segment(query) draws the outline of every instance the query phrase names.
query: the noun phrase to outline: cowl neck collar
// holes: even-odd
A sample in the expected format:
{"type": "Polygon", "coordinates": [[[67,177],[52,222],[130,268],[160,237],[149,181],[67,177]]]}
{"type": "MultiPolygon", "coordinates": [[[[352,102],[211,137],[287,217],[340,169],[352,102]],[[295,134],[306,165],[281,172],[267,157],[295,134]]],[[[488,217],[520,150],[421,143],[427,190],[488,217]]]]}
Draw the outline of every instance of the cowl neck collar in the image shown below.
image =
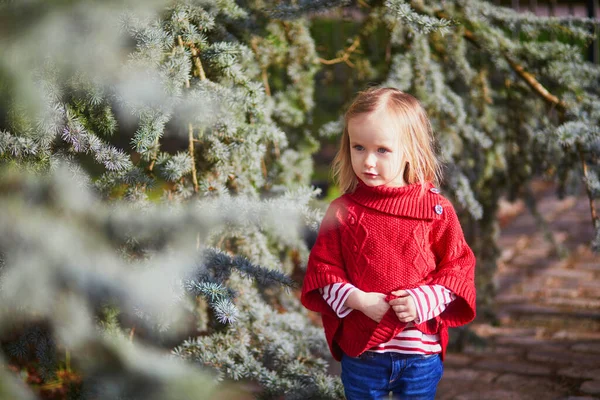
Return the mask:
{"type": "Polygon", "coordinates": [[[367,186],[359,179],[357,186],[355,191],[346,195],[352,200],[366,207],[392,215],[423,219],[439,219],[441,216],[441,197],[438,190],[434,188],[433,184],[428,182],[423,185],[419,183],[407,185],[400,187],[389,187],[382,185],[374,187],[367,186]]]}

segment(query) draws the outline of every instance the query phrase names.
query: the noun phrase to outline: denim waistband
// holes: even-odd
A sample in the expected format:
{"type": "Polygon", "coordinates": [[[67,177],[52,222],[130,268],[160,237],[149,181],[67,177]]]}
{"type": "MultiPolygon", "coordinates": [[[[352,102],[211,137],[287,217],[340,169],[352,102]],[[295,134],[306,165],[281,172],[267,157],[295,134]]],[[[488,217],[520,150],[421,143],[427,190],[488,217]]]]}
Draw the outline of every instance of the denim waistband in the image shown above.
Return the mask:
{"type": "Polygon", "coordinates": [[[356,358],[367,359],[384,358],[401,359],[424,358],[435,356],[440,354],[439,353],[425,354],[414,354],[394,352],[378,352],[367,350],[356,358]]]}

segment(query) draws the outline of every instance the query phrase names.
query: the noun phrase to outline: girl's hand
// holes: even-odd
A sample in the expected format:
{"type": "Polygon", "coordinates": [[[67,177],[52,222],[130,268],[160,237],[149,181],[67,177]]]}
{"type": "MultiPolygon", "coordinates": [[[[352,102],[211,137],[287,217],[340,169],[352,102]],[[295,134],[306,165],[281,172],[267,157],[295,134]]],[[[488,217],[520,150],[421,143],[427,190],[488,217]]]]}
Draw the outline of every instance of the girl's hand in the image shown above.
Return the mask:
{"type": "Polygon", "coordinates": [[[370,318],[376,322],[380,322],[387,311],[389,310],[390,306],[385,300],[385,295],[381,293],[371,292],[363,292],[363,295],[361,301],[362,308],[361,311],[370,318]]]}
{"type": "Polygon", "coordinates": [[[354,309],[362,312],[367,316],[376,322],[380,322],[387,311],[389,310],[390,306],[385,300],[385,294],[374,292],[365,292],[357,289],[356,291],[352,292],[346,301],[345,305],[354,309]]]}
{"type": "Polygon", "coordinates": [[[393,309],[397,316],[400,321],[406,323],[411,322],[416,320],[418,316],[416,307],[415,303],[413,299],[407,291],[403,290],[399,290],[391,293],[399,298],[389,301],[389,304],[393,309]]]}

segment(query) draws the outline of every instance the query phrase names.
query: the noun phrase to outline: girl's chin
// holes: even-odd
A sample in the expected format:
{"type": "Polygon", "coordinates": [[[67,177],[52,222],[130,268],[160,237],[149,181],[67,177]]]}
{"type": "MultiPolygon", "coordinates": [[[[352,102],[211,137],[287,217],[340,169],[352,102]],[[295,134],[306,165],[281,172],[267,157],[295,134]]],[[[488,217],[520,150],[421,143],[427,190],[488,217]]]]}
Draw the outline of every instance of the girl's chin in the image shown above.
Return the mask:
{"type": "Polygon", "coordinates": [[[381,186],[394,187],[402,187],[406,185],[404,182],[398,182],[394,181],[386,182],[378,176],[377,177],[363,178],[363,181],[366,186],[373,187],[381,186]]]}
{"type": "Polygon", "coordinates": [[[370,179],[366,179],[363,181],[367,186],[372,187],[380,186],[384,184],[380,179],[372,178],[370,179]]]}

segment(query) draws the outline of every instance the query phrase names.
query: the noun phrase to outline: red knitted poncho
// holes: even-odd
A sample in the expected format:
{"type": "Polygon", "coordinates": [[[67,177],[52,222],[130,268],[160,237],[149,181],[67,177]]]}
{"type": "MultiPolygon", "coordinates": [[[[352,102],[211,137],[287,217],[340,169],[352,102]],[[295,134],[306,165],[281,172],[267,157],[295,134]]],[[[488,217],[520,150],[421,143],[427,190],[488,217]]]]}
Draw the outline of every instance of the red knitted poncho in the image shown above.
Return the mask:
{"type": "Polygon", "coordinates": [[[333,201],[326,212],[315,244],[311,251],[303,284],[301,298],[302,304],[309,309],[321,313],[326,336],[332,354],[336,360],[341,360],[342,351],[353,358],[374,346],[387,342],[403,330],[406,324],[399,321],[391,308],[378,324],[361,312],[353,312],[341,320],[324,300],[318,289],[337,282],[349,282],[365,292],[377,292],[389,295],[393,291],[426,285],[441,284],[458,296],[440,316],[415,326],[425,334],[439,333],[444,357],[448,339],[447,328],[463,325],[473,320],[475,316],[474,256],[465,239],[453,206],[431,184],[427,184],[424,192],[420,183],[392,189],[384,186],[369,187],[359,182],[356,190],[333,201]]]}

